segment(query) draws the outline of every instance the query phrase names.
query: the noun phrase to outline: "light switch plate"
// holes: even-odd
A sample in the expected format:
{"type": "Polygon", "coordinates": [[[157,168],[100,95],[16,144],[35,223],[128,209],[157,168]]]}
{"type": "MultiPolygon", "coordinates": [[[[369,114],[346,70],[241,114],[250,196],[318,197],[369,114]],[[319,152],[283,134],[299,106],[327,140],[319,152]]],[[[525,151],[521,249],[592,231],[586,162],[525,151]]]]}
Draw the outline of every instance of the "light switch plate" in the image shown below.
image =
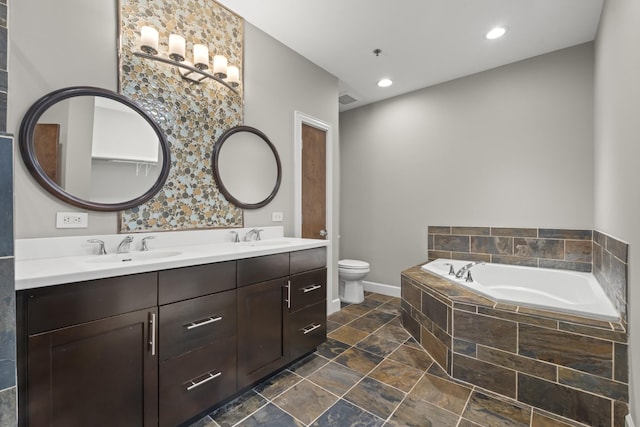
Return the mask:
{"type": "Polygon", "coordinates": [[[282,222],[283,220],[283,212],[272,212],[272,222],[282,222]]]}
{"type": "Polygon", "coordinates": [[[88,228],[88,213],[84,212],[57,212],[56,217],[56,228],[88,228]]]}

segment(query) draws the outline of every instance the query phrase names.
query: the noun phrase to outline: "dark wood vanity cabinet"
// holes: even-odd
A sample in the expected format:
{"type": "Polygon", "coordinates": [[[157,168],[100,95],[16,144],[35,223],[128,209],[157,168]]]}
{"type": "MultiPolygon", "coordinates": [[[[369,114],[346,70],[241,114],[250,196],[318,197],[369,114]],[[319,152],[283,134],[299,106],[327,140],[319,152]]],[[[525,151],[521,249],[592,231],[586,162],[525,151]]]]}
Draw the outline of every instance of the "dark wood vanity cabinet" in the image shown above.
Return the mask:
{"type": "Polygon", "coordinates": [[[242,389],[284,366],[288,361],[288,331],[285,327],[288,323],[288,313],[286,309],[285,290],[288,282],[289,268],[289,253],[278,254],[240,260],[238,262],[238,288],[237,292],[238,332],[238,388],[242,389]]]}
{"type": "Polygon", "coordinates": [[[314,349],[326,339],[326,248],[317,248],[252,258],[19,291],[17,295],[18,328],[19,424],[23,426],[175,426],[185,423],[314,349]]]}
{"type": "Polygon", "coordinates": [[[326,340],[326,278],[327,272],[325,268],[290,276],[290,298],[289,319],[290,359],[294,360],[313,350],[326,340]]]}
{"type": "Polygon", "coordinates": [[[231,395],[237,391],[236,372],[237,368],[236,265],[235,261],[163,271],[159,272],[159,298],[161,304],[159,308],[159,354],[160,358],[159,375],[159,425],[168,427],[179,425],[231,395]]]}
{"type": "Polygon", "coordinates": [[[283,254],[270,255],[238,261],[238,388],[242,389],[256,382],[294,360],[313,350],[326,339],[326,248],[318,248],[283,254]]]}
{"type": "Polygon", "coordinates": [[[158,407],[157,388],[158,380],[156,291],[157,287],[157,272],[22,291],[18,293],[18,321],[20,333],[18,350],[20,410],[19,425],[40,426],[105,426],[125,425],[156,426],[158,421],[158,407]]]}
{"type": "Polygon", "coordinates": [[[238,385],[240,389],[248,386],[284,366],[288,361],[288,330],[284,327],[288,322],[288,315],[283,295],[287,281],[286,277],[238,288],[238,385]]]}

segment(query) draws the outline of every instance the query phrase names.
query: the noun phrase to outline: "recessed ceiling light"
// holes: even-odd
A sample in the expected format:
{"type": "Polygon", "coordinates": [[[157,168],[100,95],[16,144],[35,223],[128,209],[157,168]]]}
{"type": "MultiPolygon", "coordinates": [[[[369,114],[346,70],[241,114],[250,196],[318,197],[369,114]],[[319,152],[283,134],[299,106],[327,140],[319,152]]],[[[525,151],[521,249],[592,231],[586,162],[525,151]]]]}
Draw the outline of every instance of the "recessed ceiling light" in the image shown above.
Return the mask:
{"type": "Polygon", "coordinates": [[[486,35],[486,38],[491,40],[496,39],[501,37],[505,34],[507,30],[506,27],[495,27],[489,31],[486,35]]]}
{"type": "Polygon", "coordinates": [[[393,82],[389,79],[387,78],[383,78],[376,84],[380,87],[387,87],[391,86],[393,82]]]}

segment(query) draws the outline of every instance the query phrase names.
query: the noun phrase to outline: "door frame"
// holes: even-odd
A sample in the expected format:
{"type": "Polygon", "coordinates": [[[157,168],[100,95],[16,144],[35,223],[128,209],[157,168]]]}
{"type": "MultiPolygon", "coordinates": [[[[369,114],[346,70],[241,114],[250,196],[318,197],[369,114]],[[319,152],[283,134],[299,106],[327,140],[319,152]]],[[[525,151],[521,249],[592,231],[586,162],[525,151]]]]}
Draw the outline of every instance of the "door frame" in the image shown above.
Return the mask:
{"type": "Polygon", "coordinates": [[[294,113],[294,237],[302,237],[302,128],[303,124],[325,131],[326,158],[325,209],[326,221],[325,225],[330,243],[327,247],[328,291],[328,312],[331,313],[340,309],[339,300],[336,293],[334,301],[334,279],[333,250],[337,237],[333,232],[333,152],[334,148],[333,141],[333,128],[331,124],[297,110],[294,113]]]}

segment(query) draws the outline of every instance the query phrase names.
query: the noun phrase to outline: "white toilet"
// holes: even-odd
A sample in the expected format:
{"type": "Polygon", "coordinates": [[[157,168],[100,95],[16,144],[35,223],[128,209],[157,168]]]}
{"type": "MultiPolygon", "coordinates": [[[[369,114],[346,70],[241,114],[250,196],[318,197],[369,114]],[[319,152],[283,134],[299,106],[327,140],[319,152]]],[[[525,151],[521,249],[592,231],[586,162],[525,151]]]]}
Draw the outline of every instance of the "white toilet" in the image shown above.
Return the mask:
{"type": "Polygon", "coordinates": [[[369,263],[363,261],[348,259],[338,261],[339,283],[339,297],[341,302],[350,303],[360,303],[364,301],[364,293],[362,281],[367,274],[369,273],[370,269],[369,263]]]}

